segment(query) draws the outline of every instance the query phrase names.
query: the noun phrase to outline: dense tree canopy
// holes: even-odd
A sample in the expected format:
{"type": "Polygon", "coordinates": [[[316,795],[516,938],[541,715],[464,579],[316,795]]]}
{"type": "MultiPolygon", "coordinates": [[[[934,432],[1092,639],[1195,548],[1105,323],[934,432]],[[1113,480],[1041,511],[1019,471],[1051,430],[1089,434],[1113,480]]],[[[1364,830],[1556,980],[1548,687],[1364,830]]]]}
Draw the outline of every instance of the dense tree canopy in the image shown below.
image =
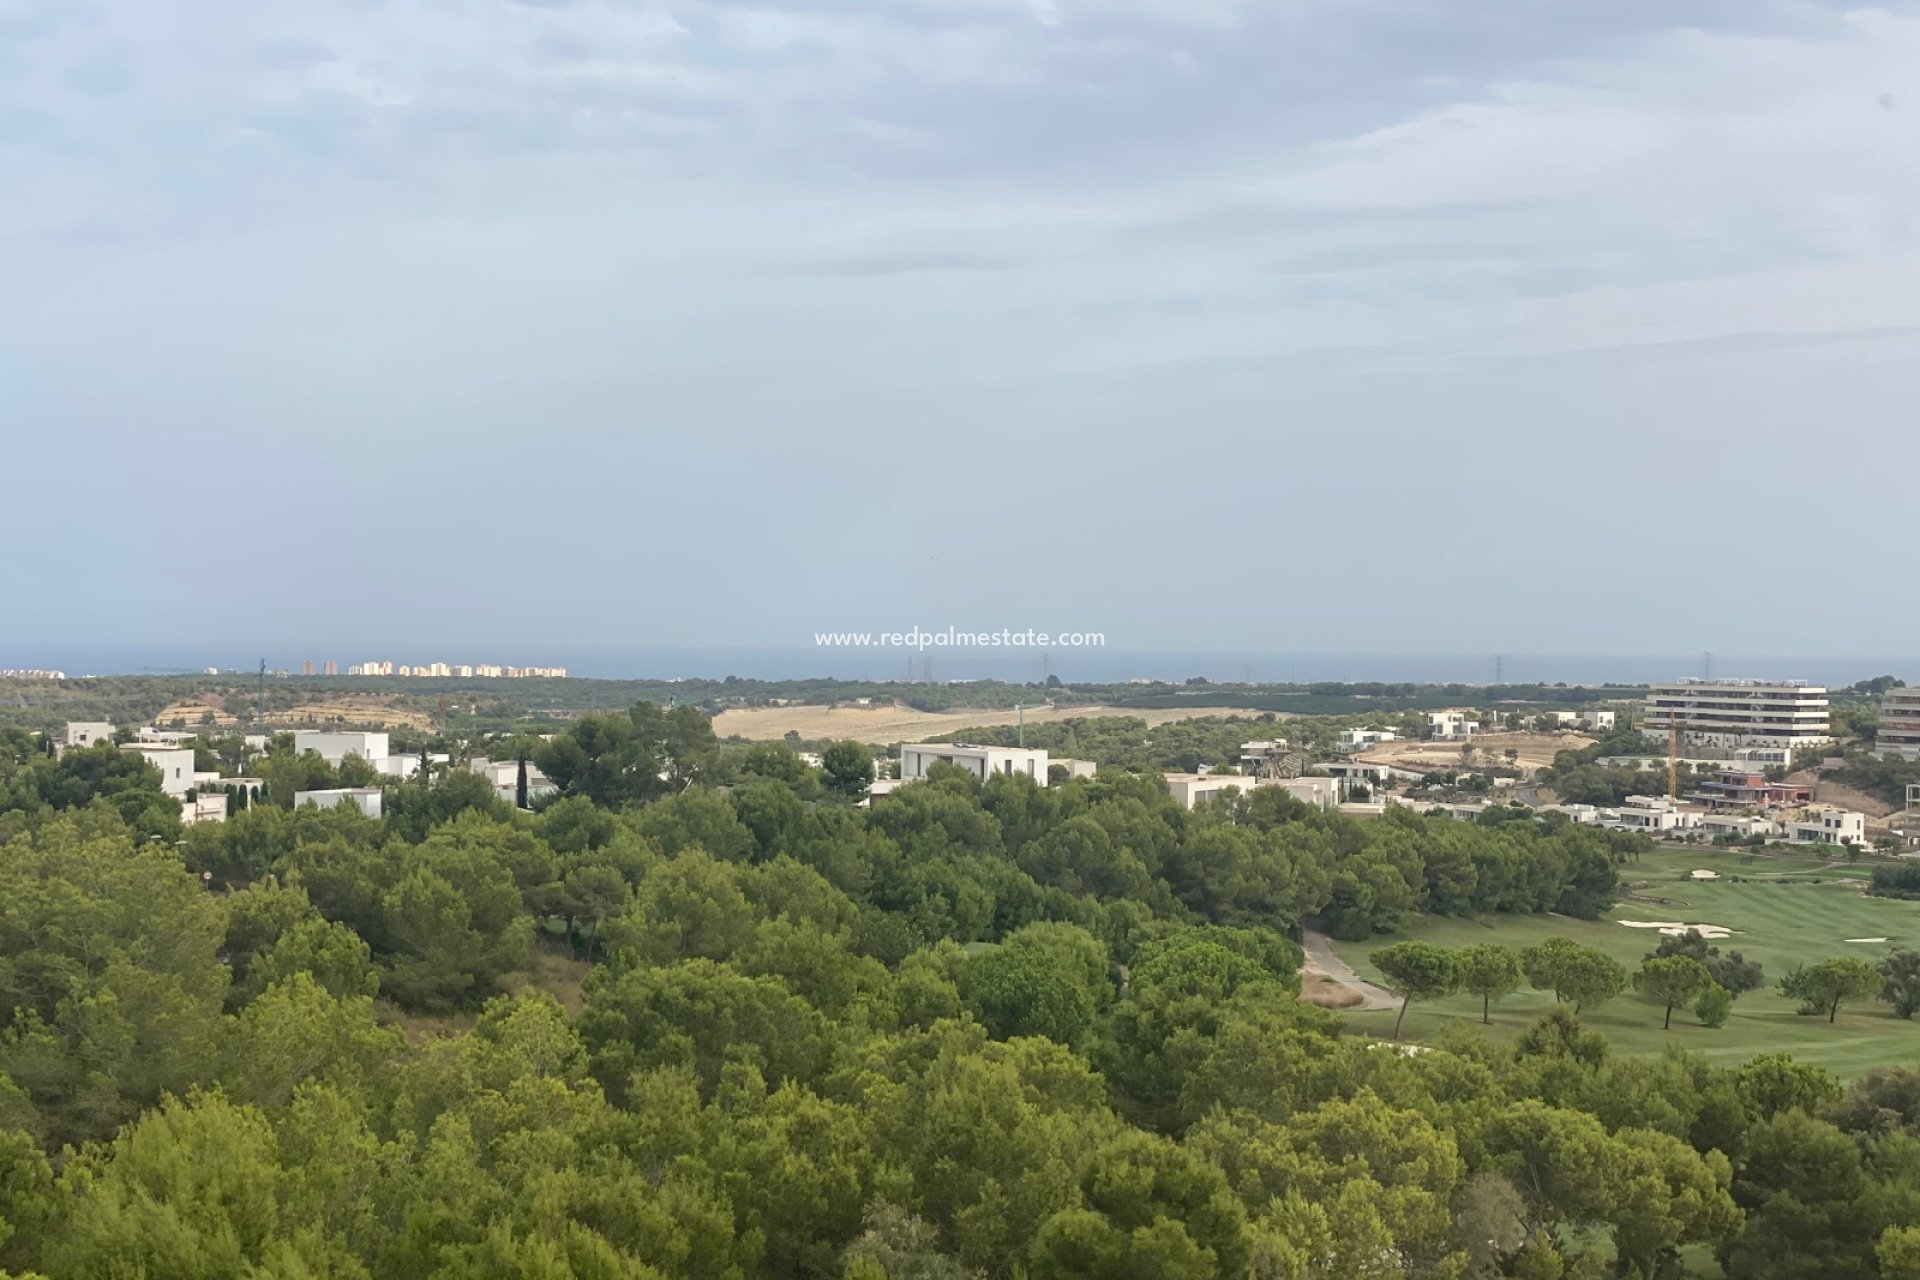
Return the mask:
{"type": "MultiPolygon", "coordinates": [[[[1920,1074],[1881,1072],[1849,1088],[1781,1057],[1717,1066],[1696,1057],[1619,1058],[1573,1015],[1625,987],[1620,966],[1567,942],[1528,951],[1381,946],[1380,963],[1410,1000],[1463,987],[1491,1002],[1528,977],[1566,1001],[1507,1046],[1469,1032],[1403,1055],[1299,999],[1302,925],[1363,939],[1427,914],[1604,912],[1625,840],[1524,821],[1482,826],[1400,812],[1362,823],[1266,791],[1186,812],[1155,777],[1112,770],[1052,787],[944,770],[856,810],[852,753],[823,772],[783,748],[720,750],[697,712],[646,709],[580,719],[536,756],[563,793],[534,814],[456,781],[461,770],[391,787],[388,817],[266,805],[153,841],[144,778],[103,756],[65,765],[28,738],[11,742],[0,814],[0,1275],[378,1280],[1173,1277],[1674,1276],[1681,1256],[1716,1255],[1730,1277],[1909,1275],[1920,1256],[1920,1074]]],[[[1677,1004],[1713,956],[1650,959],[1644,992],[1677,1004]]],[[[1833,971],[1806,990],[1860,999],[1859,973],[1833,971]]]]}

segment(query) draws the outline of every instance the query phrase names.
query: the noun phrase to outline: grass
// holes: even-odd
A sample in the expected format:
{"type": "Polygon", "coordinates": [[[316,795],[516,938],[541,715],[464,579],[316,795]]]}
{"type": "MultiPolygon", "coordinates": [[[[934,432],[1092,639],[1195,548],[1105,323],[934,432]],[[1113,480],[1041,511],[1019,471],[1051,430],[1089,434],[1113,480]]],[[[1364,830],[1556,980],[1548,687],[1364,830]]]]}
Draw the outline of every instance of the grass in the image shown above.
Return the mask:
{"type": "MultiPolygon", "coordinates": [[[[1911,1062],[1920,1050],[1920,1021],[1899,1020],[1885,1003],[1870,1000],[1843,1007],[1836,1022],[1797,1014],[1797,1004],[1779,995],[1773,985],[1792,965],[1854,955],[1876,962],[1898,945],[1920,949],[1920,903],[1864,897],[1859,888],[1866,869],[1829,866],[1814,855],[1750,855],[1727,851],[1662,850],[1622,870],[1636,896],[1622,901],[1606,921],[1590,922],[1555,916],[1424,917],[1404,935],[1337,945],[1338,953],[1366,977],[1382,981],[1367,953],[1404,937],[1455,947],[1493,940],[1521,949],[1557,935],[1602,949],[1632,970],[1659,944],[1657,930],[1626,928],[1618,920],[1720,924],[1736,932],[1716,944],[1764,965],[1767,985],[1738,999],[1725,1027],[1703,1028],[1688,1009],[1675,1009],[1672,1031],[1661,1030],[1663,1009],[1630,990],[1581,1016],[1584,1024],[1605,1034],[1619,1054],[1654,1054],[1672,1043],[1725,1065],[1765,1052],[1786,1052],[1849,1079],[1877,1066],[1911,1062]],[[1714,869],[1722,879],[1702,882],[1689,879],[1692,869],[1714,869]],[[1885,943],[1848,943],[1847,938],[1885,937],[1885,943]]],[[[1429,1040],[1454,1023],[1480,1024],[1479,998],[1459,996],[1410,1008],[1403,1038],[1429,1040]]],[[[1495,1005],[1489,1035],[1508,1040],[1553,1006],[1552,994],[1524,988],[1495,1005]]],[[[1393,1012],[1348,1013],[1356,1027],[1383,1036],[1392,1034],[1393,1012]]]]}

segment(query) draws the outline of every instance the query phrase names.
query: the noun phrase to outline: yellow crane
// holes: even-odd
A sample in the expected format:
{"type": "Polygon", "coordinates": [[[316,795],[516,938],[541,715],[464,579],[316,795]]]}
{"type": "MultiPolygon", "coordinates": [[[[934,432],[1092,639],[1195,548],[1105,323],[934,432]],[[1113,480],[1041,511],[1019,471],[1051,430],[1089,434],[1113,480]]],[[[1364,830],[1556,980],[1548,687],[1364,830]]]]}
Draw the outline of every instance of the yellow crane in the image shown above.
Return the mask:
{"type": "Polygon", "coordinates": [[[1678,783],[1678,774],[1680,739],[1679,721],[1676,716],[1670,720],[1670,726],[1668,756],[1668,795],[1671,800],[1678,802],[1679,798],[1678,783]]]}

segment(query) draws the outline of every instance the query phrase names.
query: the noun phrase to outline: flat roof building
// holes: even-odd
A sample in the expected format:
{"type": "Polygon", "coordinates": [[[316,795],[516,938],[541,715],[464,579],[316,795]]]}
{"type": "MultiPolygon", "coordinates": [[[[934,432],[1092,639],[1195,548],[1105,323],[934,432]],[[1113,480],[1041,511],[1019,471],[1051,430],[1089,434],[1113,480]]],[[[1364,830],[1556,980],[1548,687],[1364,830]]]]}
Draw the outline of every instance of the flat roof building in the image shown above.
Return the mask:
{"type": "Polygon", "coordinates": [[[60,749],[84,748],[111,741],[116,727],[110,722],[66,722],[60,749]]]}
{"type": "Polygon", "coordinates": [[[1257,773],[1270,763],[1277,763],[1289,753],[1289,743],[1285,738],[1252,741],[1239,744],[1239,765],[1245,773],[1257,773]]]}
{"type": "Polygon", "coordinates": [[[307,730],[296,730],[294,746],[296,754],[302,754],[309,750],[317,752],[331,765],[337,766],[349,755],[356,755],[372,764],[391,756],[389,733],[383,732],[342,732],[307,730]]]}
{"type": "Polygon", "coordinates": [[[968,770],[984,782],[992,774],[1024,774],[1043,786],[1048,785],[1049,753],[1044,749],[956,744],[908,744],[901,747],[901,781],[923,780],[934,764],[944,763],[968,770]]]}
{"type": "Polygon", "coordinates": [[[1816,806],[1803,818],[1787,825],[1789,843],[1839,845],[1850,843],[1863,846],[1867,843],[1864,814],[1831,806],[1816,806]]]}
{"type": "Polygon", "coordinates": [[[1260,782],[1256,777],[1234,774],[1166,773],[1165,779],[1170,795],[1182,808],[1193,809],[1201,800],[1221,795],[1230,789],[1243,794],[1251,792],[1260,782]]]}
{"type": "MultiPolygon", "coordinates": [[[[485,777],[501,799],[508,804],[516,804],[519,779],[519,761],[510,759],[496,761],[483,756],[469,760],[468,767],[471,771],[485,777]]],[[[526,763],[528,804],[558,792],[559,788],[530,761],[526,763]]],[[[443,758],[436,754],[436,763],[443,758]]]]}
{"type": "Polygon", "coordinates": [[[1798,681],[1738,680],[1694,680],[1651,686],[1641,728],[1650,742],[1667,743],[1671,731],[1678,727],[1683,747],[1726,749],[1754,746],[1771,746],[1797,750],[1831,742],[1827,689],[1798,681]]]}
{"type": "Polygon", "coordinates": [[[1703,783],[1698,794],[1692,797],[1716,809],[1763,808],[1811,803],[1814,798],[1814,789],[1811,785],[1770,782],[1764,773],[1738,769],[1718,771],[1713,780],[1703,783]]]}
{"type": "Polygon", "coordinates": [[[1882,756],[1895,756],[1910,760],[1920,760],[1920,688],[1890,689],[1884,696],[1880,710],[1880,720],[1875,747],[1882,756]]]}
{"type": "Polygon", "coordinates": [[[1342,729],[1336,740],[1336,745],[1343,750],[1355,750],[1379,744],[1398,740],[1398,734],[1392,730],[1357,728],[1342,729]]]}
{"type": "Polygon", "coordinates": [[[122,744],[122,751],[141,755],[160,772],[164,792],[178,799],[183,798],[196,786],[195,753],[193,749],[169,744],[143,743],[122,744]]]}
{"type": "Polygon", "coordinates": [[[298,810],[310,804],[322,808],[346,806],[357,808],[364,816],[378,820],[382,815],[382,791],[378,788],[341,788],[294,792],[294,808],[298,810]]]}
{"type": "Polygon", "coordinates": [[[1429,713],[1430,737],[1435,740],[1458,740],[1468,738],[1478,731],[1480,725],[1466,713],[1458,710],[1449,710],[1429,713]]]}

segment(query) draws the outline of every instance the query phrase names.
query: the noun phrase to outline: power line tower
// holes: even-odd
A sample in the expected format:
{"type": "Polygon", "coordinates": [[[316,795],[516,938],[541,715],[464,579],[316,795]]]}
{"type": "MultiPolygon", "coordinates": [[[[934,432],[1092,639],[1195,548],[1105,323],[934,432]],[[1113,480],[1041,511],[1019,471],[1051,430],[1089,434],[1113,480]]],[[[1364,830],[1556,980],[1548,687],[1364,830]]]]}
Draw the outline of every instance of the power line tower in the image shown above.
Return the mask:
{"type": "Polygon", "coordinates": [[[1504,655],[1496,655],[1495,660],[1495,669],[1494,684],[1498,686],[1503,684],[1504,660],[1504,655]]]}
{"type": "Polygon", "coordinates": [[[259,663],[257,683],[257,720],[263,732],[265,731],[266,718],[265,711],[265,698],[266,662],[263,657],[259,663]]]}

